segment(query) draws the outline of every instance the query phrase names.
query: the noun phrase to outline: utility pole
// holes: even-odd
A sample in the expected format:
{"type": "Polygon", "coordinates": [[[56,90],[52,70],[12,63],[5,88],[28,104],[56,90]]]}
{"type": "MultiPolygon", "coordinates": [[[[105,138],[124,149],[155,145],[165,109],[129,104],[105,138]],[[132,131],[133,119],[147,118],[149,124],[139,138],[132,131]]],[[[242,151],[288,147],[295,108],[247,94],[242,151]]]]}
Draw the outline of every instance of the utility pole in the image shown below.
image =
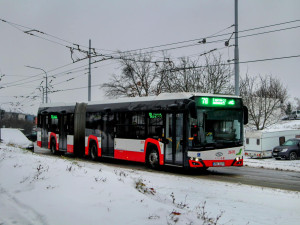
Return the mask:
{"type": "Polygon", "coordinates": [[[91,101],[91,39],[89,39],[89,56],[88,54],[89,60],[89,66],[88,81],[88,101],[91,101]]]}
{"type": "Polygon", "coordinates": [[[239,86],[239,56],[238,39],[238,0],[235,0],[235,40],[234,57],[235,79],[235,95],[239,96],[240,95],[239,86]]]}
{"type": "MultiPolygon", "coordinates": [[[[45,70],[40,68],[29,66],[24,66],[26,67],[34,69],[42,70],[45,74],[46,75],[45,79],[46,77],[46,82],[45,87],[46,85],[45,90],[46,88],[45,93],[46,97],[45,98],[46,103],[48,103],[48,78],[47,74],[45,70]]],[[[43,97],[44,95],[44,88],[43,90],[43,97]]],[[[44,96],[43,98],[43,104],[44,102],[44,96]]]]}
{"type": "Polygon", "coordinates": [[[42,102],[44,105],[45,100],[45,96],[44,87],[40,87],[42,88],[43,96],[42,94],[43,97],[42,102]]]}

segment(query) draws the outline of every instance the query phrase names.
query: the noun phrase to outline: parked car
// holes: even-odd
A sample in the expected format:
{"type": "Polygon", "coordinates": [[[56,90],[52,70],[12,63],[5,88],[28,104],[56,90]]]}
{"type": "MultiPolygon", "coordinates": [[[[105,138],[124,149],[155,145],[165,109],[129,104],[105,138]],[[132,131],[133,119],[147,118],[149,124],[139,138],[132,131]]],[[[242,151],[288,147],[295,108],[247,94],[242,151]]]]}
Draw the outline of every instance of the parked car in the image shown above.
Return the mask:
{"type": "Polygon", "coordinates": [[[292,111],[290,115],[289,114],[289,119],[300,119],[300,110],[294,110],[296,111],[292,111]]]}
{"type": "Polygon", "coordinates": [[[272,154],[273,157],[277,159],[286,159],[295,160],[300,157],[300,139],[296,138],[292,138],[283,143],[281,146],[277,146],[273,149],[272,154]]]}

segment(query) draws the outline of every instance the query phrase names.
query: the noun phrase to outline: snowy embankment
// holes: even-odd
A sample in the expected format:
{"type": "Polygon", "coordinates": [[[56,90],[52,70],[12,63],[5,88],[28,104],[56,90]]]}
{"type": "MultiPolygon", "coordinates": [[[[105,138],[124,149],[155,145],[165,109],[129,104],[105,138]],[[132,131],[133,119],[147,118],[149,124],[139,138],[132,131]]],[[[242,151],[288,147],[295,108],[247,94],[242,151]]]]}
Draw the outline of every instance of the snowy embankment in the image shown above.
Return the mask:
{"type": "Polygon", "coordinates": [[[33,143],[27,139],[27,138],[20,130],[13,128],[0,128],[0,132],[1,134],[0,136],[3,143],[8,144],[12,144],[19,147],[24,148],[26,148],[33,147],[33,143]]]}
{"type": "Polygon", "coordinates": [[[300,172],[300,160],[290,161],[292,160],[277,160],[274,158],[256,159],[252,158],[245,158],[244,161],[244,166],[254,167],[259,168],[271,169],[280,170],[293,171],[300,172]]]}
{"type": "Polygon", "coordinates": [[[132,225],[149,224],[214,224],[218,219],[218,224],[299,224],[300,192],[293,192],[243,185],[205,180],[161,173],[140,171],[129,169],[121,169],[87,161],[76,161],[72,159],[61,157],[51,157],[44,155],[40,155],[14,147],[0,144],[0,224],[93,224],[109,225],[128,224],[132,225]]]}

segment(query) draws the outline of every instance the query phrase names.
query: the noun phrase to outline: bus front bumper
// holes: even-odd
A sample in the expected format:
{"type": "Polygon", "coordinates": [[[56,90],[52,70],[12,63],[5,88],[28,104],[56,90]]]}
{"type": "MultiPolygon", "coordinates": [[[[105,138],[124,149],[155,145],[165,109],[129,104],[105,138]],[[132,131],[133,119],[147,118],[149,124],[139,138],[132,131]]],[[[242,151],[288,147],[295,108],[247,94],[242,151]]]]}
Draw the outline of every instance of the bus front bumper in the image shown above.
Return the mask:
{"type": "Polygon", "coordinates": [[[236,166],[240,167],[243,166],[243,157],[236,157],[235,159],[225,160],[204,160],[197,158],[190,158],[189,161],[189,166],[192,168],[199,168],[204,167],[202,168],[215,167],[225,167],[236,166]]]}

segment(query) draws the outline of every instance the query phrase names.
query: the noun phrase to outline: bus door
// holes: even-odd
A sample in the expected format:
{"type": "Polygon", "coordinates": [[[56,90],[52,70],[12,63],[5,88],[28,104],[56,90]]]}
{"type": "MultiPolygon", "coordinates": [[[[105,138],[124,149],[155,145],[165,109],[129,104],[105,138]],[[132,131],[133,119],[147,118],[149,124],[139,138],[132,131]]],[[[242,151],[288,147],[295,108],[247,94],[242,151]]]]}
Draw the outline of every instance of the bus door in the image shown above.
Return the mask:
{"type": "Polygon", "coordinates": [[[48,148],[48,125],[49,127],[48,115],[42,115],[41,118],[41,137],[42,147],[47,148],[48,148]]]}
{"type": "Polygon", "coordinates": [[[103,127],[101,144],[102,150],[102,154],[105,156],[109,156],[113,157],[114,155],[114,133],[115,127],[114,118],[114,114],[106,113],[103,117],[103,127]]]}
{"type": "Polygon", "coordinates": [[[60,114],[59,129],[59,149],[62,150],[66,150],[67,148],[67,131],[68,125],[67,125],[68,123],[67,116],[66,114],[62,114],[61,116],[60,114]]]}
{"type": "Polygon", "coordinates": [[[167,142],[165,152],[165,160],[166,164],[183,165],[183,140],[184,136],[183,127],[183,113],[169,113],[171,114],[166,114],[166,136],[167,142]]]}

